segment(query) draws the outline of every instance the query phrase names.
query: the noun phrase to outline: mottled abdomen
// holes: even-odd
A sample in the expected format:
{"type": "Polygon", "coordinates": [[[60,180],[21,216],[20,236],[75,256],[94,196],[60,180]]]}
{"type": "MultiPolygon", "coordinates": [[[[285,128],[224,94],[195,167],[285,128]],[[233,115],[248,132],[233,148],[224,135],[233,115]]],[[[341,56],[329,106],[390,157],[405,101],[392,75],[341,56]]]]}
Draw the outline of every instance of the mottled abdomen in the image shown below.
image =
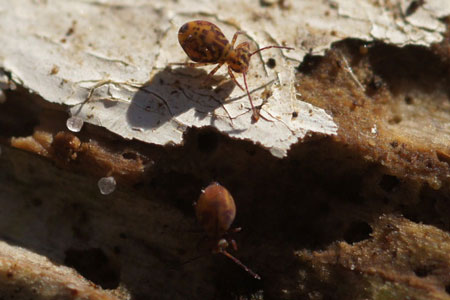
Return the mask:
{"type": "Polygon", "coordinates": [[[179,30],[178,37],[179,42],[183,49],[189,57],[191,59],[196,62],[218,63],[224,61],[231,47],[229,42],[219,28],[215,25],[207,21],[192,21],[184,24],[179,30]]]}
{"type": "Polygon", "coordinates": [[[199,222],[203,227],[209,236],[219,238],[225,233],[227,232],[235,218],[236,210],[235,204],[233,198],[226,188],[215,182],[206,187],[199,198],[196,205],[196,215],[199,222]]]}

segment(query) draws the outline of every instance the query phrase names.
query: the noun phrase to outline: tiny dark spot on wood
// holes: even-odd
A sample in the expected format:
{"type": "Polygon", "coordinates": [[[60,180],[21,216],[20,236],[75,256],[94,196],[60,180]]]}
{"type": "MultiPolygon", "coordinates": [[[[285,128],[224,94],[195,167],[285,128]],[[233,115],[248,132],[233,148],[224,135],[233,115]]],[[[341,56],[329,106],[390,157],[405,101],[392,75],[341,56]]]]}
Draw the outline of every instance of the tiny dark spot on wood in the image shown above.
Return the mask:
{"type": "Polygon", "coordinates": [[[410,96],[405,96],[405,103],[409,105],[413,104],[413,98],[410,96]]]}
{"type": "Polygon", "coordinates": [[[382,189],[387,192],[391,192],[400,184],[400,180],[396,177],[391,175],[385,174],[384,174],[381,179],[379,184],[382,189]]]}
{"type": "Polygon", "coordinates": [[[433,268],[430,266],[421,266],[414,269],[414,272],[416,276],[422,278],[426,277],[432,272],[433,268]]]}
{"type": "Polygon", "coordinates": [[[266,64],[269,68],[273,69],[276,65],[276,60],[273,58],[269,58],[266,64]]]}

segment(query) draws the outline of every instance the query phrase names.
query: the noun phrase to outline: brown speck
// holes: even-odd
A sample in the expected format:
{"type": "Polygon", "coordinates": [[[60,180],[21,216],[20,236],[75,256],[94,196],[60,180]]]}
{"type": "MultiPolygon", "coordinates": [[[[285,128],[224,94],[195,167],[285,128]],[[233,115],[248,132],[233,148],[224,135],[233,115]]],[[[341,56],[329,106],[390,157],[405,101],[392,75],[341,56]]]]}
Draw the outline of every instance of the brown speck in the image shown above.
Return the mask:
{"type": "Polygon", "coordinates": [[[273,95],[271,94],[273,94],[271,89],[265,89],[261,95],[262,99],[266,100],[270,97],[273,95]]]}
{"type": "Polygon", "coordinates": [[[269,58],[266,64],[268,67],[272,69],[273,68],[276,66],[276,60],[273,58],[269,58]]]}
{"type": "Polygon", "coordinates": [[[54,65],[50,71],[50,75],[54,75],[58,73],[59,71],[59,67],[56,65],[54,65]]]}
{"type": "Polygon", "coordinates": [[[405,103],[409,105],[413,104],[413,98],[410,96],[406,96],[405,99],[405,103]]]}
{"type": "Polygon", "coordinates": [[[77,23],[78,22],[74,20],[72,23],[71,27],[68,29],[65,35],[67,36],[65,37],[72,35],[75,31],[75,27],[77,23]]]}

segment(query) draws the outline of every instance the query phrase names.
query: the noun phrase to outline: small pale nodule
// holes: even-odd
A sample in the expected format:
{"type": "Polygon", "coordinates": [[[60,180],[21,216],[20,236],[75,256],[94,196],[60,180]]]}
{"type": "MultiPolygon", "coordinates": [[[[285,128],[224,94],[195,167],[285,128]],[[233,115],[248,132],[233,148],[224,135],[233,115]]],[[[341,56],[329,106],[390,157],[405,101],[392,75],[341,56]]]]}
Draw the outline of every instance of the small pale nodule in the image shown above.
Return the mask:
{"type": "Polygon", "coordinates": [[[106,195],[110,194],[115,190],[116,186],[116,182],[114,178],[115,177],[110,176],[108,177],[102,177],[98,182],[98,187],[99,189],[101,194],[106,195]]]}
{"type": "Polygon", "coordinates": [[[84,124],[84,122],[82,118],[75,116],[71,116],[73,117],[68,118],[66,122],[66,126],[70,131],[75,132],[80,132],[84,124]]]}

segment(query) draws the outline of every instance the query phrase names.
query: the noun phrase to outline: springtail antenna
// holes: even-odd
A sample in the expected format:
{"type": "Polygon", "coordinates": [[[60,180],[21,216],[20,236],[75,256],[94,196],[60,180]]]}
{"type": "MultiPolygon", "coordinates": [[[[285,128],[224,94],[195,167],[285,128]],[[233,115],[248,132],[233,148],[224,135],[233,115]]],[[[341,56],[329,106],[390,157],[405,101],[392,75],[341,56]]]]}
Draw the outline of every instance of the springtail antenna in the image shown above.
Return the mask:
{"type": "Polygon", "coordinates": [[[257,122],[259,118],[260,117],[258,112],[254,106],[250,95],[247,83],[246,76],[246,72],[243,72],[243,76],[246,89],[247,93],[248,96],[251,104],[251,106],[253,113],[252,118],[254,122],[257,122]]]}
{"type": "Polygon", "coordinates": [[[255,54],[261,51],[272,48],[277,48],[282,49],[293,50],[295,49],[291,47],[277,46],[268,46],[257,50],[250,54],[250,57],[255,54]]]}
{"type": "Polygon", "coordinates": [[[251,275],[256,279],[260,280],[261,278],[261,277],[246,266],[240,261],[225,250],[220,250],[219,252],[221,253],[232,260],[238,265],[244,269],[247,272],[251,275]]]}
{"type": "MultiPolygon", "coordinates": [[[[254,106],[249,91],[246,78],[246,72],[243,72],[243,76],[246,89],[248,97],[250,101],[253,114],[252,116],[252,120],[255,122],[259,121],[260,115],[254,106]]],[[[266,50],[272,48],[277,48],[282,49],[293,50],[295,49],[291,47],[277,46],[268,46],[257,50],[251,53],[249,57],[250,57],[255,54],[264,50],[266,50]]]]}

